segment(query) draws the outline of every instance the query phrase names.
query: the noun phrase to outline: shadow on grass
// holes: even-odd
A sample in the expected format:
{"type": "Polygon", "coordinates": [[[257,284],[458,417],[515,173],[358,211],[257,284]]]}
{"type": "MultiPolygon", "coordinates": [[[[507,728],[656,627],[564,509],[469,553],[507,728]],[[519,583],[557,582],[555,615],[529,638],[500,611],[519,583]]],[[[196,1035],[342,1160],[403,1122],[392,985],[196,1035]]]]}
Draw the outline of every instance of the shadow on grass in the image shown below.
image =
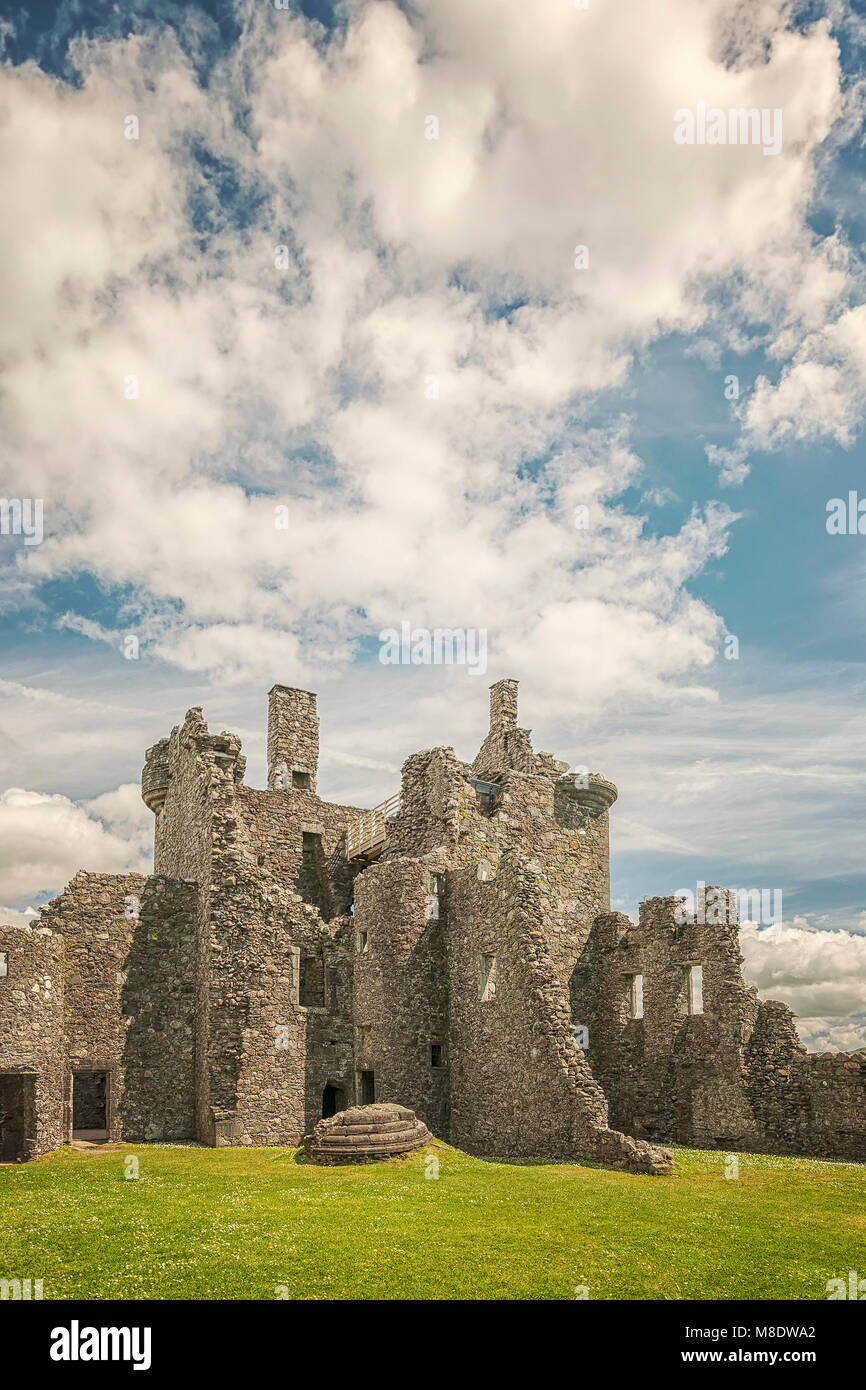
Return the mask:
{"type": "Polygon", "coordinates": [[[288,1161],[296,1165],[318,1168],[367,1168],[409,1163],[422,1158],[431,1150],[456,1153],[466,1157],[472,1157],[434,1138],[428,1142],[404,1154],[391,1155],[386,1158],[361,1157],[356,1161],[342,1160],[335,1162],[321,1163],[310,1157],[302,1147],[295,1149],[287,1149],[275,1155],[271,1161],[288,1161]]]}
{"type": "MultiPolygon", "coordinates": [[[[478,1163],[511,1167],[534,1168],[553,1166],[571,1170],[585,1169],[641,1179],[648,1178],[655,1180],[676,1176],[676,1172],[656,1173],[632,1172],[625,1168],[616,1168],[611,1164],[585,1158],[504,1157],[465,1155],[474,1158],[478,1163]]],[[[667,1149],[673,1147],[666,1144],[667,1149]]]]}

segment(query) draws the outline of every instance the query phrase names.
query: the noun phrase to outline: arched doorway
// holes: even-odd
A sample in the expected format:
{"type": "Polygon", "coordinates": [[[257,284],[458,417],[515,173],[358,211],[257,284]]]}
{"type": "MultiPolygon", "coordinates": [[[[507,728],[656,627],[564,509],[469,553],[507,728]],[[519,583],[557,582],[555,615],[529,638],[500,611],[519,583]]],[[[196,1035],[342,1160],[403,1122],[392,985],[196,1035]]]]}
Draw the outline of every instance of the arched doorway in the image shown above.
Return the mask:
{"type": "Polygon", "coordinates": [[[324,1088],[322,1095],[322,1118],[329,1118],[339,1111],[345,1108],[345,1090],[327,1083],[324,1088]]]}

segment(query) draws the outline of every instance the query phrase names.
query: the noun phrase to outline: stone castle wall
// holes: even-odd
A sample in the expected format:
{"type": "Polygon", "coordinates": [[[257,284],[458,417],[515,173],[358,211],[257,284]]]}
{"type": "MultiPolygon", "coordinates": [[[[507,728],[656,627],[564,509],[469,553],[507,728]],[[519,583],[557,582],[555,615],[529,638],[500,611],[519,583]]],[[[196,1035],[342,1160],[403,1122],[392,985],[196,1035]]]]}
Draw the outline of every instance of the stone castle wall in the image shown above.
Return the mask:
{"type": "Polygon", "coordinates": [[[195,1138],[195,1049],[196,937],[198,913],[198,888],[194,882],[148,877],[141,895],[140,917],[134,928],[125,961],[120,1000],[122,1018],[127,1021],[122,1059],[124,1088],[119,1117],[123,1138],[142,1140],[177,1140],[195,1138]]]}
{"type": "Polygon", "coordinates": [[[529,731],[518,727],[516,681],[492,686],[490,729],[473,764],[444,747],[413,754],[403,766],[400,806],[383,841],[348,854],[348,829],[361,812],[317,796],[319,730],[315,695],[275,685],[268,699],[268,789],[246,788],[238,737],[210,732],[198,708],[147,752],[141,793],[156,817],[154,876],[81,874],[43,911],[41,929],[0,928],[10,945],[11,977],[0,981],[0,1110],[19,1094],[29,1157],[69,1138],[73,1072],[108,1072],[108,1132],[113,1139],[196,1138],[213,1145],[297,1145],[327,1111],[372,1098],[411,1106],[433,1133],[487,1156],[587,1158],[652,1173],[669,1166],[660,1142],[866,1159],[866,1053],[823,1058],[805,1054],[785,1006],[763,1002],[743,983],[735,912],[724,895],[718,916],[679,922],[674,898],[643,903],[638,924],[610,911],[608,812],[617,790],[598,773],[576,775],[549,753],[534,753],[529,731]],[[703,1008],[695,1008],[689,970],[703,971],[703,1008]],[[635,1017],[634,977],[643,979],[643,1016],[635,1017]]]}
{"type": "Polygon", "coordinates": [[[557,787],[549,775],[501,768],[498,794],[493,801],[474,787],[472,768],[458,761],[451,748],[440,748],[410,756],[403,768],[400,812],[387,839],[382,859],[437,856],[449,867],[470,866],[492,876],[502,858],[519,856],[539,879],[548,914],[549,947],[564,985],[568,980],[597,915],[610,907],[608,813],[589,817],[579,804],[572,785],[557,787]]]}
{"type": "Polygon", "coordinates": [[[14,1129],[13,1144],[25,1159],[38,1157],[65,1142],[66,1099],[63,1000],[63,938],[58,932],[38,923],[20,926],[0,926],[0,952],[6,956],[7,974],[0,979],[0,1073],[28,1079],[22,1090],[15,1081],[8,1089],[0,1087],[0,1122],[14,1129]],[[20,1104],[21,1114],[12,1113],[20,1104]]]}
{"type": "Polygon", "coordinates": [[[224,743],[222,751],[235,756],[218,762],[207,726],[198,708],[189,711],[183,723],[147,752],[142,781],[144,799],[156,816],[154,843],[155,873],[197,883],[194,1015],[194,1091],[196,1099],[195,1132],[206,1133],[210,1125],[208,1064],[210,936],[208,918],[211,891],[214,805],[235,781],[239,751],[224,743]]]}
{"type": "Polygon", "coordinates": [[[800,1042],[789,1007],[776,1001],[760,1001],[756,1024],[746,1053],[748,1094],[760,1129],[760,1147],[769,1152],[807,1154],[864,1161],[866,1157],[866,1048],[855,1053],[807,1054],[800,1042]]]}
{"type": "Polygon", "coordinates": [[[294,787],[316,793],[319,745],[319,726],[316,695],[312,693],[277,685],[269,692],[267,750],[268,788],[288,790],[294,787]]]}
{"type": "Polygon", "coordinates": [[[66,1086],[70,1086],[72,1072],[108,1072],[108,1132],[110,1138],[181,1138],[193,1135],[194,950],[197,891],[195,884],[138,875],[81,874],[43,910],[43,921],[61,935],[65,944],[63,982],[66,1086]]]}
{"type": "Polygon", "coordinates": [[[448,875],[448,967],[450,991],[449,1044],[452,1107],[451,1140],[459,1147],[480,1155],[595,1160],[641,1172],[661,1172],[670,1166],[668,1154],[609,1128],[607,1101],[583,1051],[575,1044],[568,998],[549,950],[544,885],[533,875],[510,863],[501,866],[494,880],[482,880],[468,868],[448,875]]]}
{"type": "Polygon", "coordinates": [[[206,1142],[214,1144],[296,1144],[321,1116],[323,1090],[329,1084],[346,1097],[354,1088],[352,1048],[351,955],[345,938],[355,876],[345,857],[346,825],[357,810],[324,803],[315,795],[318,730],[314,697],[275,686],[269,701],[269,751],[280,772],[269,791],[258,791],[242,786],[240,746],[230,734],[211,735],[195,710],[160,750],[152,780],[160,775],[165,790],[156,825],[157,865],[193,875],[200,887],[196,961],[196,1133],[206,1142]],[[304,1004],[301,990],[307,978],[321,978],[321,988],[304,1004]],[[295,787],[291,773],[303,770],[301,785],[295,787]]]}
{"type": "Polygon", "coordinates": [[[43,909],[41,925],[28,929],[0,928],[0,950],[9,953],[10,973],[0,985],[0,1072],[20,1066],[36,1072],[37,1154],[68,1141],[72,1133],[73,1078],[76,1073],[103,1072],[108,1075],[106,1117],[109,1138],[189,1137],[193,1132],[193,956],[196,886],[137,875],[101,875],[80,872],[61,895],[43,909]]]}
{"type": "Polygon", "coordinates": [[[63,978],[66,1072],[107,1072],[107,1129],[110,1139],[120,1139],[125,1074],[124,1053],[129,1017],[123,1014],[122,1001],[126,964],[135,931],[140,925],[139,910],[148,880],[139,874],[118,875],[93,874],[80,871],[61,894],[43,909],[42,921],[61,935],[65,944],[63,978]]]}
{"type": "Polygon", "coordinates": [[[433,886],[443,879],[444,861],[433,855],[428,859],[392,859],[372,865],[358,880],[355,912],[354,1005],[357,1069],[375,1074],[375,1099],[406,1104],[438,1135],[449,1137],[447,1024],[449,991],[446,964],[442,899],[433,886]]]}
{"type": "Polygon", "coordinates": [[[577,1049],[568,1040],[570,1017],[546,943],[538,886],[515,867],[504,863],[490,880],[479,880],[477,870],[463,869],[448,876],[448,967],[452,998],[449,1022],[449,1051],[452,1086],[451,1137],[456,1146],[478,1154],[551,1157],[575,1156],[578,1151],[578,1128],[582,1140],[608,1120],[606,1100],[577,1049]]]}
{"type": "Polygon", "coordinates": [[[618,913],[599,916],[572,977],[571,1000],[573,1020],[587,1026],[588,1057],[610,1103],[611,1124],[639,1137],[703,1147],[866,1159],[866,1052],[819,1057],[807,1054],[798,1039],[790,1010],[779,1002],[762,1002],[742,978],[736,914],[731,898],[719,894],[719,909],[704,920],[678,921],[675,898],[656,898],[642,904],[637,926],[618,913]],[[702,1011],[689,1013],[686,968],[699,963],[703,976],[702,1011]],[[643,981],[643,1017],[631,1017],[631,980],[640,974],[643,981]]]}

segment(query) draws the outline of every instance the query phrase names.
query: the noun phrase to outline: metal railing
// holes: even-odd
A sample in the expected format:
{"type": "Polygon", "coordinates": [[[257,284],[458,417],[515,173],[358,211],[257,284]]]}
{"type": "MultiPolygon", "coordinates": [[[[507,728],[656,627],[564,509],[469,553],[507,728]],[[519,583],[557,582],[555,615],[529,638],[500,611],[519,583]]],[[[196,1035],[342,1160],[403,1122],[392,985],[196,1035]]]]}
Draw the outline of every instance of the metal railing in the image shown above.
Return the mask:
{"type": "Polygon", "coordinates": [[[393,794],[379,805],[362,813],[347,826],[347,856],[350,859],[367,853],[385,841],[387,822],[391,820],[398,814],[400,807],[400,792],[393,794]]]}

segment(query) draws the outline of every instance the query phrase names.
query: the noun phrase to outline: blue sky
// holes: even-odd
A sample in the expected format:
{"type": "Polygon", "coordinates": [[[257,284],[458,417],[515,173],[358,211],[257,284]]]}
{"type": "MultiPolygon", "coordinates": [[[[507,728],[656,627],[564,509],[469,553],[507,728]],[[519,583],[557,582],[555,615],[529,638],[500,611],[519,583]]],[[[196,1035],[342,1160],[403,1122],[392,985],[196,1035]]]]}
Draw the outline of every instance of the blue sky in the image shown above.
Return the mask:
{"type": "Polygon", "coordinates": [[[0,743],[4,756],[0,900],[13,915],[50,897],[73,864],[108,869],[146,866],[150,826],[135,792],[144,749],[199,703],[212,724],[242,733],[253,783],[263,782],[265,694],[274,680],[318,689],[323,723],[322,790],[335,799],[370,805],[391,792],[409,751],[445,742],[469,759],[485,731],[487,682],[458,669],[382,667],[377,633],[402,621],[488,631],[490,676],[521,679],[521,715],[540,747],[605,772],[621,789],[611,822],[616,906],[704,881],[782,889],[786,920],[744,942],[754,979],[797,1007],[812,1046],[866,1042],[866,871],[862,869],[865,537],[827,535],[827,500],[866,488],[863,464],[864,24],[848,6],[672,2],[660,16],[633,0],[612,12],[510,2],[275,6],[251,3],[6,6],[2,82],[12,239],[4,264],[7,306],[4,496],[44,498],[45,541],[2,537],[0,743]],[[783,153],[674,146],[672,112],[698,103],[782,109],[783,153]],[[574,244],[589,244],[590,269],[574,271],[574,244]],[[573,527],[577,505],[590,506],[589,531],[573,527]],[[290,509],[286,534],[272,523],[277,503],[290,509]],[[138,661],[121,655],[128,634],[141,641],[138,661]],[[725,635],[738,637],[739,659],[725,660],[725,635]]]}

